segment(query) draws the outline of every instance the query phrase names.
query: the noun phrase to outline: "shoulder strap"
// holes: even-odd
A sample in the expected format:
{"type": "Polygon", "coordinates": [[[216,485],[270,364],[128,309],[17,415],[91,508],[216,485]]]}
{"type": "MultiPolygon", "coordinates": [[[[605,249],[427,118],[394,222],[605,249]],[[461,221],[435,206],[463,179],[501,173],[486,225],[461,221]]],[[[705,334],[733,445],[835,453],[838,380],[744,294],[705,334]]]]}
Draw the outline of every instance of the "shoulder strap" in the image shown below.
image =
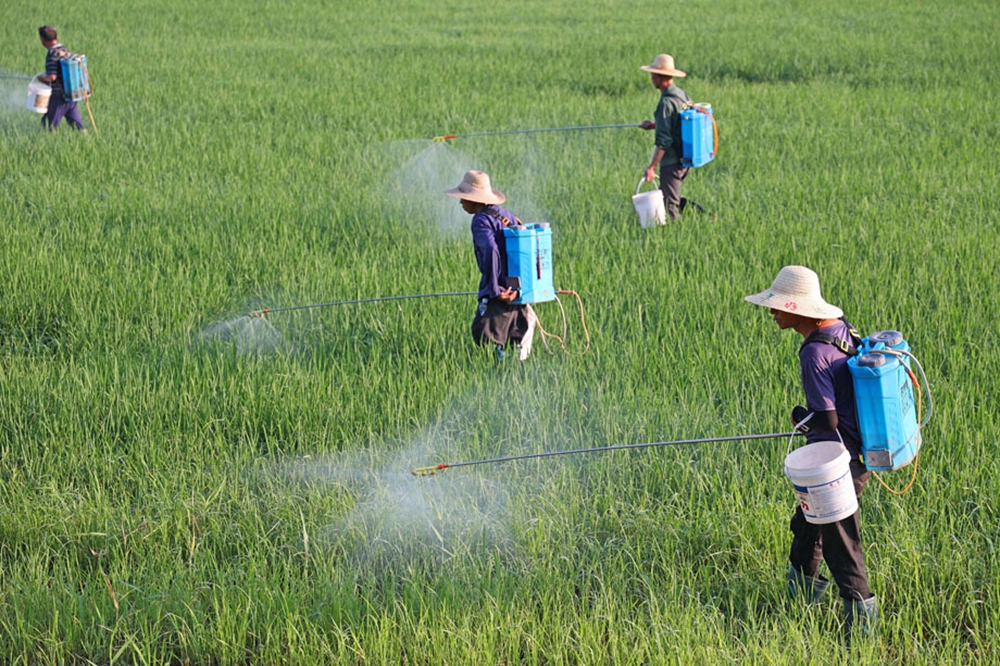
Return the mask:
{"type": "Polygon", "coordinates": [[[695,104],[692,100],[681,97],[680,96],[667,93],[667,96],[679,101],[681,104],[681,110],[686,110],[695,106],[695,104]]]}
{"type": "Polygon", "coordinates": [[[849,334],[854,345],[826,333],[815,331],[806,338],[800,346],[800,352],[807,344],[816,343],[821,343],[833,345],[849,357],[857,356],[859,352],[857,348],[861,345],[862,340],[856,329],[843,317],[840,318],[848,328],[849,334]]]}

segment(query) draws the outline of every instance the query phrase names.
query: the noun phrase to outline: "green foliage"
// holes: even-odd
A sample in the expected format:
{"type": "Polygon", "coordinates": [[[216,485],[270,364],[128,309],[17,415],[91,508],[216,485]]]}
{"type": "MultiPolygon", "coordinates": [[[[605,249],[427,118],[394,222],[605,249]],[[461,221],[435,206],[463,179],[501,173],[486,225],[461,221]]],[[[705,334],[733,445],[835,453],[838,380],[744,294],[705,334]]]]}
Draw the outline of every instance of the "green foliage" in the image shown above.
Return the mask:
{"type": "MultiPolygon", "coordinates": [[[[89,56],[98,133],[42,132],[23,106],[23,82],[0,80],[0,285],[0,661],[7,663],[834,663],[843,661],[836,599],[810,609],[785,602],[782,588],[792,496],[781,470],[785,441],[662,448],[454,469],[424,480],[409,475],[418,466],[558,449],[782,431],[799,394],[794,339],[741,297],[766,287],[782,265],[798,262],[818,270],[826,294],[864,332],[902,330],[926,368],[936,400],[914,490],[899,498],[870,483],[861,508],[867,559],[884,614],[880,636],[856,650],[857,663],[996,663],[1000,636],[995,377],[1000,371],[996,253],[1000,120],[996,66],[1000,15],[989,2],[871,2],[497,3],[148,2],[44,5],[14,0],[0,8],[1,73],[30,74],[42,69],[36,27],[53,22],[69,49],[89,56]],[[478,282],[464,215],[441,192],[469,168],[486,169],[518,215],[554,225],[556,286],[580,292],[593,347],[587,355],[548,354],[540,344],[529,362],[496,364],[470,341],[471,298],[448,298],[348,306],[242,319],[249,310],[378,296],[473,290],[478,282]],[[717,161],[689,176],[684,192],[716,213],[642,231],[629,200],[649,154],[651,134],[629,129],[499,136],[432,144],[439,134],[637,122],[651,115],[657,95],[639,68],[661,51],[675,54],[689,95],[713,105],[722,138],[717,161]]],[[[583,350],[583,328],[569,299],[569,352],[583,350]]],[[[561,311],[548,303],[537,307],[547,331],[560,333],[561,311]]]]}

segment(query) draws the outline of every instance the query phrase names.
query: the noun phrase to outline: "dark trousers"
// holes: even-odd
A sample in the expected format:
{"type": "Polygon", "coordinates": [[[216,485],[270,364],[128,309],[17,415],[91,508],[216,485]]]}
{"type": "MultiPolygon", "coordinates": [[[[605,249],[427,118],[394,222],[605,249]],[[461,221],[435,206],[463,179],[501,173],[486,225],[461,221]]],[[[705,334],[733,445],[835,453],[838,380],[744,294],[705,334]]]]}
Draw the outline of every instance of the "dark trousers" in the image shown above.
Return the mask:
{"type": "Polygon", "coordinates": [[[484,308],[479,304],[471,326],[472,336],[476,343],[482,345],[490,343],[506,346],[509,342],[520,343],[530,328],[528,317],[528,306],[521,304],[507,304],[495,298],[487,301],[484,308]]]}
{"type": "Polygon", "coordinates": [[[61,99],[61,93],[54,92],[52,96],[46,114],[41,118],[42,126],[52,130],[56,129],[64,117],[79,130],[84,130],[83,120],[80,114],[77,104],[74,102],[56,102],[57,97],[61,99]]]}
{"type": "Polygon", "coordinates": [[[679,163],[666,165],[661,164],[660,171],[660,187],[663,194],[666,211],[671,220],[677,220],[683,210],[686,200],[680,193],[682,183],[690,171],[689,167],[684,167],[679,163]]]}
{"type": "MultiPolygon", "coordinates": [[[[789,525],[793,535],[789,558],[793,567],[806,576],[817,578],[821,561],[825,561],[839,589],[841,597],[847,600],[866,600],[872,596],[869,589],[860,536],[859,519],[859,508],[853,515],[831,524],[819,525],[809,523],[799,506],[789,525]]],[[[860,461],[852,459],[850,466],[855,492],[859,500],[870,473],[860,461]]]]}

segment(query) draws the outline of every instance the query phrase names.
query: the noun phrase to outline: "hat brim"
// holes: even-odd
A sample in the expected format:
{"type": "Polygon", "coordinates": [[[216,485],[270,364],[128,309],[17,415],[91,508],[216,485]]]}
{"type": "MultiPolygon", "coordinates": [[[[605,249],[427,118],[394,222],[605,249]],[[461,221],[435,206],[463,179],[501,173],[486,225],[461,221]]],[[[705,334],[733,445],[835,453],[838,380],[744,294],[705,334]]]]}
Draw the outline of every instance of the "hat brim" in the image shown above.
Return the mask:
{"type": "Polygon", "coordinates": [[[444,191],[446,195],[462,200],[465,200],[488,205],[504,203],[506,198],[500,191],[493,189],[490,193],[482,192],[464,192],[459,188],[452,188],[444,191]]]}
{"type": "Polygon", "coordinates": [[[659,74],[664,76],[679,77],[686,77],[686,73],[681,70],[671,70],[655,68],[651,66],[641,66],[640,69],[647,72],[659,74]]]}
{"type": "Polygon", "coordinates": [[[800,296],[782,294],[770,289],[762,292],[744,297],[745,301],[770,309],[773,309],[811,319],[821,320],[826,319],[835,319],[843,316],[843,310],[820,299],[804,299],[800,296]]]}

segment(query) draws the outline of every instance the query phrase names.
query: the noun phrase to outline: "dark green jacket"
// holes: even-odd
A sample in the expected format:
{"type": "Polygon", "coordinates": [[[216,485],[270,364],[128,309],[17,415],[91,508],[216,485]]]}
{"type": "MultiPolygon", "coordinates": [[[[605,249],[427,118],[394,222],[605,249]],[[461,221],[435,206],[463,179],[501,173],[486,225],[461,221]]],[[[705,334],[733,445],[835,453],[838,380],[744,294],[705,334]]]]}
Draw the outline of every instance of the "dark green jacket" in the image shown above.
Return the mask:
{"type": "Polygon", "coordinates": [[[660,162],[661,165],[675,164],[680,162],[682,153],[680,127],[680,113],[693,103],[688,94],[673,83],[663,91],[655,112],[655,146],[664,150],[664,155],[660,162]]]}

